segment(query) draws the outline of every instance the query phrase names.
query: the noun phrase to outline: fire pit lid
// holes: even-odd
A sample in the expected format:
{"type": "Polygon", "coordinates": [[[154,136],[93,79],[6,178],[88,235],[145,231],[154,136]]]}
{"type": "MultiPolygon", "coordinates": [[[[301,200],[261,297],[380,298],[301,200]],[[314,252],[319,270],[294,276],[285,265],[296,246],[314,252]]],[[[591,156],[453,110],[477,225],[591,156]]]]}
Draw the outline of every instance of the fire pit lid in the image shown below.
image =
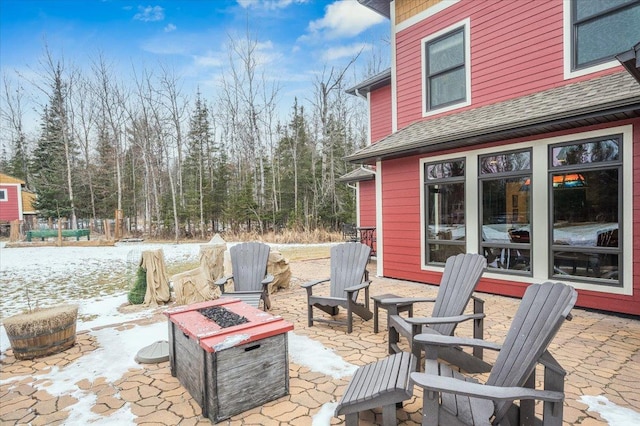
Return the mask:
{"type": "Polygon", "coordinates": [[[225,297],[210,301],[181,306],[164,312],[168,317],[170,321],[177,325],[180,330],[191,338],[196,340],[201,347],[208,352],[214,352],[281,334],[293,330],[293,325],[279,316],[274,316],[249,305],[238,299],[225,297]],[[235,313],[248,319],[248,322],[234,326],[223,328],[203,315],[198,310],[214,306],[221,306],[235,313]]]}

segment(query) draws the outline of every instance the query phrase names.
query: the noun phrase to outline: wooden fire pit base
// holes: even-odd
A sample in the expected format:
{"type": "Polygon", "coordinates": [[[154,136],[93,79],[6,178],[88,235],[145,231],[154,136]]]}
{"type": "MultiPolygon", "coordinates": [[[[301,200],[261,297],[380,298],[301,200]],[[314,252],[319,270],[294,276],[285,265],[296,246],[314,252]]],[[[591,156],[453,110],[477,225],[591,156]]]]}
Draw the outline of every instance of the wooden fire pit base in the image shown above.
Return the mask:
{"type": "Polygon", "coordinates": [[[169,345],[171,372],[189,392],[202,409],[203,415],[215,423],[289,394],[289,378],[287,332],[293,329],[293,325],[278,317],[272,316],[236,299],[219,300],[199,303],[166,312],[169,319],[169,345]],[[202,310],[214,306],[220,306],[246,318],[247,322],[223,328],[203,315],[202,310]]]}

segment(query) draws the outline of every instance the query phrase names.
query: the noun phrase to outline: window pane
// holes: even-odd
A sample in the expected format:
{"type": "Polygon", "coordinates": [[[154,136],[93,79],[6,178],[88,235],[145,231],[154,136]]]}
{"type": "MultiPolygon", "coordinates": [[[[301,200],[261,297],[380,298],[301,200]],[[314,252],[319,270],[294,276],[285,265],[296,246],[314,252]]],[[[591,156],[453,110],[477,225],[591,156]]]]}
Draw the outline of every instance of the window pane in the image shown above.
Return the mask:
{"type": "Polygon", "coordinates": [[[449,240],[465,241],[464,192],[464,183],[460,183],[451,183],[435,185],[429,185],[427,191],[428,215],[427,219],[428,223],[428,239],[449,240]]]}
{"type": "Polygon", "coordinates": [[[616,54],[631,49],[640,39],[640,4],[630,8],[619,11],[610,15],[607,15],[592,21],[586,22],[577,26],[577,65],[585,64],[594,61],[611,57],[616,54]]]}
{"type": "Polygon", "coordinates": [[[441,71],[460,65],[464,64],[464,34],[462,30],[458,32],[438,41],[428,44],[427,48],[428,58],[428,74],[432,75],[441,71]]]}
{"type": "Polygon", "coordinates": [[[497,234],[493,232],[489,235],[483,236],[483,240],[488,241],[498,241],[509,242],[510,238],[507,232],[515,227],[528,227],[530,222],[530,215],[529,211],[530,201],[530,194],[529,187],[530,177],[526,176],[517,178],[501,179],[495,179],[482,181],[482,203],[483,227],[488,226],[493,227],[494,231],[501,231],[502,235],[497,234]]]}
{"type": "Polygon", "coordinates": [[[511,153],[481,157],[480,162],[480,173],[483,174],[507,172],[525,170],[530,170],[531,166],[530,152],[520,152],[518,153],[511,153]]]}
{"type": "Polygon", "coordinates": [[[552,147],[552,163],[553,167],[584,164],[611,161],[617,161],[620,159],[619,148],[619,141],[616,139],[609,139],[605,140],[569,145],[552,147]]]}
{"type": "MultiPolygon", "coordinates": [[[[553,174],[553,244],[560,245],[590,247],[603,246],[605,240],[611,241],[602,235],[618,229],[618,210],[619,206],[618,191],[619,186],[618,177],[618,168],[598,171],[586,171],[578,173],[564,174],[553,174]]],[[[607,241],[609,248],[611,243],[607,241]]]]}
{"type": "Polygon", "coordinates": [[[466,95],[465,70],[463,66],[461,68],[445,73],[429,79],[430,101],[430,108],[434,108],[441,105],[465,99],[466,95]]]}
{"type": "Polygon", "coordinates": [[[596,0],[598,1],[590,0],[575,0],[576,16],[578,20],[596,15],[602,12],[610,9],[619,5],[631,3],[637,0],[596,0]]]}
{"type": "Polygon", "coordinates": [[[530,250],[524,249],[514,249],[495,247],[487,247],[484,251],[484,255],[487,260],[487,267],[490,269],[494,269],[518,271],[528,271],[530,268],[530,250]]]}
{"type": "Polygon", "coordinates": [[[429,251],[428,256],[429,261],[432,262],[445,263],[448,257],[463,253],[466,253],[466,249],[464,245],[457,245],[435,244],[430,244],[428,250],[429,251]]]}
{"type": "Polygon", "coordinates": [[[464,177],[464,160],[459,160],[457,161],[445,162],[434,164],[427,164],[425,167],[425,172],[427,180],[439,179],[451,177],[464,177]]]}
{"type": "Polygon", "coordinates": [[[619,255],[615,253],[578,252],[564,251],[555,251],[553,259],[554,276],[562,276],[564,275],[590,277],[612,280],[619,283],[619,255]]]}

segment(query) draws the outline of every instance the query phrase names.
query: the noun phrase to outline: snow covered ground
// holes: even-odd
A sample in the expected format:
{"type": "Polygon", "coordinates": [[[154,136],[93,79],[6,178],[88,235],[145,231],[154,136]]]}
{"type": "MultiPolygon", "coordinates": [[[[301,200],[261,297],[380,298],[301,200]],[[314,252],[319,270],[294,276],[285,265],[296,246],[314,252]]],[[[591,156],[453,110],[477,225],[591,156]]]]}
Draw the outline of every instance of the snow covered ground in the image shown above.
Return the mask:
{"type": "MultiPolygon", "coordinates": [[[[127,292],[138,266],[142,251],[162,248],[168,269],[176,265],[198,262],[200,244],[118,244],[113,247],[55,247],[5,248],[3,242],[0,246],[0,285],[6,296],[0,300],[0,312],[3,318],[22,312],[30,305],[43,307],[64,303],[75,303],[79,305],[78,330],[88,330],[103,326],[144,318],[150,315],[152,309],[126,313],[119,312],[118,307],[127,302],[127,292]]],[[[90,331],[98,340],[100,348],[62,369],[53,367],[36,386],[55,396],[70,394],[80,401],[69,407],[70,415],[65,424],[135,424],[135,417],[126,405],[106,420],[89,409],[95,402],[95,395],[81,390],[76,384],[84,378],[92,380],[97,375],[104,376],[109,383],[115,381],[131,368],[137,367],[134,357],[139,349],[158,340],[158,336],[168,332],[164,322],[119,331],[112,327],[90,331]],[[105,364],[104,348],[117,346],[123,350],[109,352],[110,363],[105,364]]],[[[337,378],[352,375],[356,368],[321,344],[306,337],[289,333],[289,345],[291,361],[317,372],[337,378]]],[[[314,418],[313,424],[317,426],[329,425],[334,411],[334,404],[327,404],[314,418]]],[[[0,350],[3,354],[10,346],[4,327],[0,327],[0,350]]],[[[0,382],[14,381],[18,378],[0,382]]]]}

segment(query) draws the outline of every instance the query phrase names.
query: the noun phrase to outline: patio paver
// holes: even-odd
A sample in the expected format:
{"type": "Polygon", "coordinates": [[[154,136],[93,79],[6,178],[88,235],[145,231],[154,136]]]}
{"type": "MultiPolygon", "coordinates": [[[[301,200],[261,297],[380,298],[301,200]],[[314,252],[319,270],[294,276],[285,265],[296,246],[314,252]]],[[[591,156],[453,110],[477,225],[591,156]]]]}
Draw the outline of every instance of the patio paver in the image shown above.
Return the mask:
{"type": "MultiPolygon", "coordinates": [[[[607,425],[598,413],[587,411],[587,406],[578,400],[583,395],[601,395],[617,405],[640,413],[640,394],[636,388],[640,378],[640,320],[574,308],[572,321],[565,323],[549,349],[567,371],[564,425],[607,425]]],[[[210,425],[210,421],[202,416],[200,407],[170,373],[168,362],[141,365],[112,383],[99,376],[92,381],[83,380],[75,384],[79,389],[96,396],[89,410],[108,418],[127,405],[139,425],[210,425]]],[[[35,386],[43,380],[40,374],[53,366],[62,368],[97,348],[97,341],[89,332],[80,332],[74,347],[60,354],[29,361],[16,361],[10,349],[0,364],[0,424],[64,425],[69,413],[64,409],[78,402],[76,396],[69,394],[55,397],[35,386]]],[[[386,318],[382,310],[380,317],[380,334],[373,333],[373,320],[366,322],[354,316],[354,333],[346,334],[346,328],[319,323],[307,328],[306,292],[298,286],[301,282],[326,276],[329,272],[329,258],[291,262],[292,287],[272,295],[272,313],[294,323],[294,333],[311,338],[321,343],[352,364],[361,365],[383,358],[387,353],[386,318]]],[[[325,404],[337,401],[347,387],[349,376],[338,380],[290,362],[290,395],[245,412],[218,424],[239,425],[311,425],[313,418],[325,404]]],[[[486,302],[485,339],[501,343],[519,300],[490,294],[480,294],[486,302]]],[[[416,295],[436,297],[437,287],[390,279],[372,277],[371,295],[393,293],[401,297],[416,295]]],[[[413,396],[397,414],[399,425],[418,425],[421,419],[422,393],[417,387],[413,396]]],[[[382,420],[381,409],[362,413],[360,424],[379,424],[382,420]]],[[[416,305],[415,316],[430,312],[428,304],[416,305]]],[[[471,336],[470,324],[462,324],[456,334],[471,336]]],[[[159,313],[153,317],[138,322],[166,321],[166,317],[159,313]]],[[[333,417],[331,425],[343,424],[345,419],[333,417]]],[[[126,324],[110,326],[114,328],[131,326],[126,324]]]]}

